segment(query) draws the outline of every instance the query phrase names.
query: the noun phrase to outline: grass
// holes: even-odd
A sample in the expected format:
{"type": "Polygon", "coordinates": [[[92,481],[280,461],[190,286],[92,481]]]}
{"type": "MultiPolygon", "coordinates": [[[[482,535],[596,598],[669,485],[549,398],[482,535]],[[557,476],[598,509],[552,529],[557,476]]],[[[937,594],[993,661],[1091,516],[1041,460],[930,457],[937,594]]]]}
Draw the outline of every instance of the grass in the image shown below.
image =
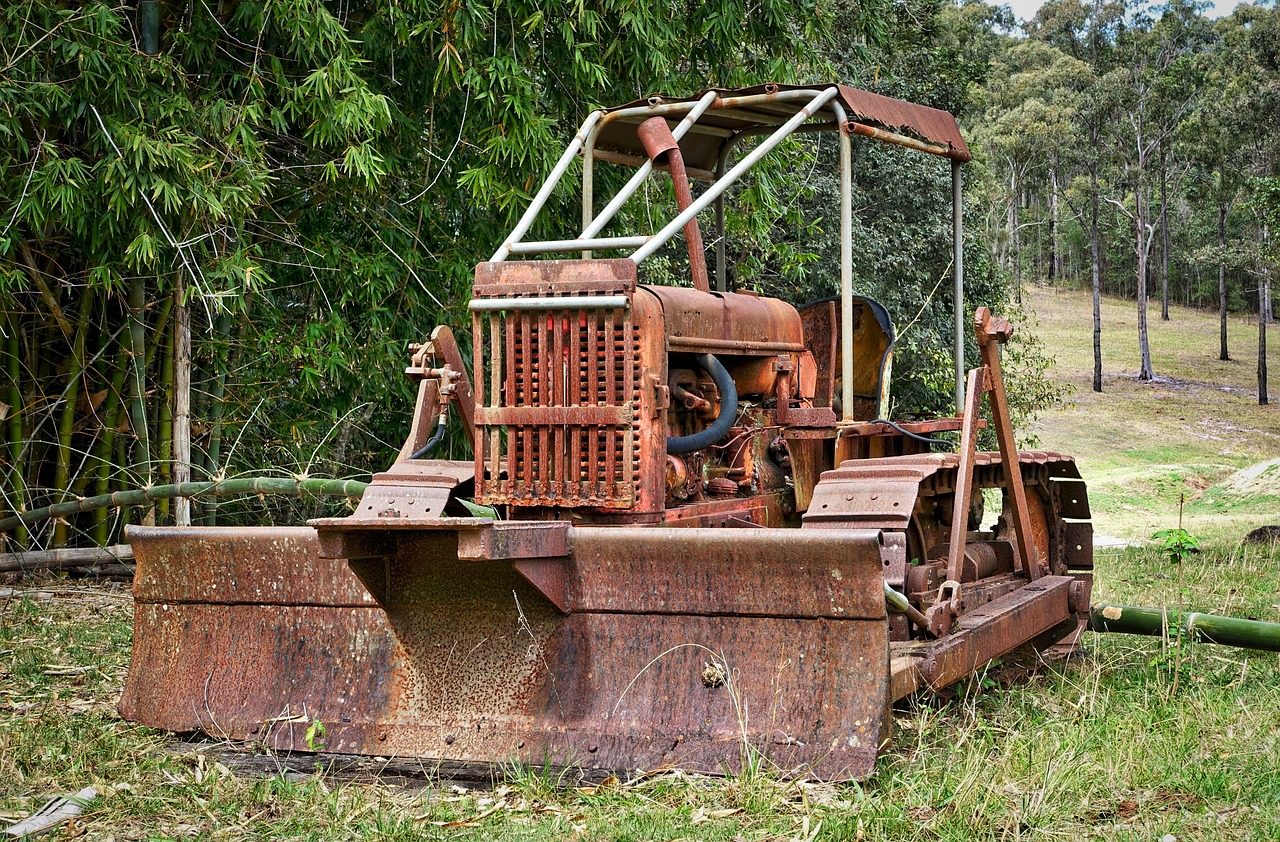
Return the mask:
{"type": "MultiPolygon", "coordinates": [[[[104,794],[79,821],[56,831],[53,838],[375,840],[462,839],[743,840],[1155,840],[1280,839],[1280,656],[1205,645],[1176,646],[1157,639],[1087,635],[1083,657],[1008,684],[997,669],[979,676],[952,698],[927,700],[895,713],[895,734],[870,781],[835,785],[780,780],[765,768],[725,780],[670,772],[630,782],[575,789],[539,770],[516,768],[492,791],[468,791],[441,780],[417,789],[343,780],[329,774],[246,777],[219,764],[216,751],[168,751],[170,736],[119,720],[114,711],[128,662],[132,605],[127,593],[52,578],[0,591],[0,817],[15,820],[39,808],[46,798],[93,784],[104,794]]],[[[1101,398],[1089,391],[1088,298],[1034,290],[1031,299],[1059,376],[1077,383],[1075,405],[1041,420],[1043,446],[1079,454],[1100,530],[1137,538],[1176,523],[1178,494],[1188,494],[1187,528],[1205,538],[1205,550],[1177,571],[1148,545],[1098,554],[1094,598],[1129,604],[1164,605],[1280,622],[1280,548],[1241,547],[1238,534],[1249,525],[1280,518],[1267,474],[1246,471],[1278,453],[1277,407],[1258,409],[1249,394],[1215,390],[1212,371],[1192,379],[1205,339],[1187,351],[1167,337],[1197,334],[1208,317],[1176,309],[1172,326],[1156,325],[1156,371],[1186,382],[1146,385],[1133,382],[1118,327],[1128,304],[1107,302],[1109,375],[1101,398]]],[[[1246,332],[1239,329],[1240,367],[1248,369],[1246,332]]],[[[1245,389],[1247,377],[1235,369],[1228,386],[1245,389]]]]}
{"type": "Polygon", "coordinates": [[[1044,448],[1074,454],[1088,483],[1097,531],[1132,539],[1144,539],[1157,529],[1175,525],[1179,496],[1186,494],[1186,527],[1193,532],[1239,536],[1259,524],[1280,522],[1280,463],[1250,480],[1237,474],[1280,457],[1280,332],[1269,341],[1272,403],[1264,407],[1256,404],[1257,325],[1242,317],[1231,317],[1228,330],[1232,361],[1218,361],[1218,314],[1171,305],[1169,322],[1160,321],[1158,302],[1150,313],[1150,344],[1156,382],[1137,381],[1136,304],[1104,298],[1102,309],[1103,392],[1092,392],[1092,310],[1088,292],[1031,288],[1025,296],[1038,321],[1034,328],[1054,363],[1048,374],[1074,389],[1069,407],[1043,416],[1034,428],[1044,448]]]}
{"type": "MultiPolygon", "coordinates": [[[[950,701],[934,700],[896,714],[895,737],[873,778],[858,786],[784,782],[763,771],[725,780],[671,773],[633,783],[573,789],[536,770],[516,769],[507,784],[491,791],[460,791],[444,781],[418,790],[341,781],[325,775],[255,778],[233,774],[207,753],[162,751],[168,736],[121,721],[113,714],[127,661],[131,603],[121,595],[52,580],[0,600],[0,812],[14,819],[38,808],[48,796],[94,784],[105,794],[82,819],[89,838],[324,839],[704,839],[713,840],[1072,839],[1087,836],[1102,839],[1275,839],[1280,831],[1280,658],[1207,645],[1188,646],[1177,694],[1171,692],[1174,650],[1153,639],[1090,636],[1084,658],[1007,686],[987,676],[950,701]]],[[[1190,608],[1280,621],[1274,582],[1280,551],[1211,542],[1205,553],[1188,562],[1181,578],[1190,608]]],[[[1114,602],[1175,604],[1175,571],[1150,548],[1100,555],[1097,595],[1114,602]]]]}

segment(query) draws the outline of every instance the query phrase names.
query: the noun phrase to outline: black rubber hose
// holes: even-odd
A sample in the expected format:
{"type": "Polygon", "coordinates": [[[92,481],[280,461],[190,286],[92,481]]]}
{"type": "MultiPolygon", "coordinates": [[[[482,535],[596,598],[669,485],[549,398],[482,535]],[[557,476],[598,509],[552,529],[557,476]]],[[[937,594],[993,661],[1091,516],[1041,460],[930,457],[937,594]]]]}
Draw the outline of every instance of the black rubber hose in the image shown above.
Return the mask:
{"type": "Polygon", "coordinates": [[[736,388],[732,378],[722,364],[712,354],[705,354],[695,357],[696,364],[713,378],[720,395],[720,411],[714,422],[708,427],[696,433],[686,436],[667,437],[666,451],[671,454],[687,453],[703,449],[712,445],[724,438],[735,421],[738,405],[736,388]]]}
{"type": "Polygon", "coordinates": [[[948,440],[928,437],[917,434],[902,427],[896,423],[887,419],[878,418],[868,423],[881,423],[889,426],[904,435],[915,440],[931,445],[938,445],[944,447],[949,450],[954,451],[956,447],[954,443],[948,440]]]}
{"type": "Polygon", "coordinates": [[[413,453],[409,458],[411,460],[421,459],[430,453],[439,443],[443,439],[446,428],[446,415],[442,413],[439,417],[436,429],[430,439],[418,450],[413,453]]]}

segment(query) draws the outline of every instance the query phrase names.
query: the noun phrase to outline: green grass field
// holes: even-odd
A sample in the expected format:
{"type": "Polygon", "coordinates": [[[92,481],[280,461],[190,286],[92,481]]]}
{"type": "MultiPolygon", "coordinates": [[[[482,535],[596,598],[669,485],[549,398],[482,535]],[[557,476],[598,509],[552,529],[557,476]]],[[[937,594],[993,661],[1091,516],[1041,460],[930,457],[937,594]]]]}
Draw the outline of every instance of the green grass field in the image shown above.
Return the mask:
{"type": "MultiPolygon", "coordinates": [[[[832,785],[780,779],[762,762],[749,774],[722,779],[663,772],[629,783],[577,789],[535,770],[513,769],[506,782],[489,791],[462,790],[443,780],[414,790],[322,774],[254,777],[232,773],[209,751],[167,752],[169,736],[122,721],[113,713],[128,663],[132,607],[127,591],[50,578],[0,590],[0,820],[15,820],[39,808],[49,796],[93,785],[103,794],[82,817],[54,832],[58,839],[465,839],[744,840],[1193,840],[1280,839],[1280,655],[1150,639],[1088,635],[1081,657],[1008,684],[995,669],[948,699],[928,699],[895,714],[895,734],[873,778],[861,784],[832,785]]],[[[1237,472],[1276,456],[1280,406],[1258,409],[1250,392],[1224,392],[1213,383],[1246,390],[1251,365],[1245,325],[1237,328],[1240,360],[1223,379],[1183,337],[1199,335],[1212,317],[1178,311],[1173,325],[1156,325],[1156,373],[1195,383],[1134,384],[1121,321],[1129,304],[1108,302],[1109,376],[1102,397],[1089,392],[1088,300],[1083,295],[1036,292],[1030,297],[1058,375],[1077,384],[1074,407],[1045,416],[1037,429],[1045,447],[1078,454],[1090,485],[1099,530],[1139,540],[1154,528],[1176,525],[1178,495],[1187,494],[1186,526],[1207,536],[1205,551],[1178,569],[1147,545],[1098,554],[1095,597],[1128,604],[1164,605],[1280,622],[1280,548],[1241,547],[1238,537],[1247,526],[1279,520],[1274,479],[1241,479],[1237,472]]]]}

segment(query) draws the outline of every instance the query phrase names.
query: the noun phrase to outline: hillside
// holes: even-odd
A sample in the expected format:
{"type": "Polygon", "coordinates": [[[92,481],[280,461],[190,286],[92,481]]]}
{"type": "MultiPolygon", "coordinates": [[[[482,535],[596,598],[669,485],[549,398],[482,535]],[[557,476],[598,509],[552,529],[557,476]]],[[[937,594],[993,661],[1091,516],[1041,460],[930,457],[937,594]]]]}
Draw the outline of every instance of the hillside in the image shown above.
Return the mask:
{"type": "Polygon", "coordinates": [[[1185,527],[1193,532],[1240,536],[1257,525],[1280,522],[1280,330],[1269,334],[1270,406],[1257,405],[1256,376],[1257,325],[1255,320],[1232,316],[1228,330],[1231,361],[1219,362],[1217,313],[1171,306],[1169,323],[1160,321],[1158,301],[1151,309],[1151,351],[1157,380],[1146,384],[1137,380],[1136,304],[1104,298],[1102,340],[1104,379],[1102,394],[1092,392],[1091,300],[1087,291],[1063,291],[1032,287],[1024,298],[1036,318],[1027,327],[1040,337],[1053,364],[1049,375],[1073,388],[1066,407],[1046,413],[1033,428],[1043,448],[1075,454],[1088,483],[1097,532],[1132,539],[1146,538],[1156,529],[1176,525],[1180,494],[1186,494],[1185,527]]]}

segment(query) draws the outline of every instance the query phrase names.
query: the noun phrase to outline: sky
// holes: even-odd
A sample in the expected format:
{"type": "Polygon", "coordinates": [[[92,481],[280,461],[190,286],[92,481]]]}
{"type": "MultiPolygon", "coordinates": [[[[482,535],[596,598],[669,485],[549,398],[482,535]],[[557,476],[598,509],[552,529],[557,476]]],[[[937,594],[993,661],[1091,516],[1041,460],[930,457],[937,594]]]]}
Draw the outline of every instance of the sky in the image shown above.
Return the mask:
{"type": "MultiPolygon", "coordinates": [[[[1045,0],[990,0],[995,3],[1006,3],[1012,7],[1015,17],[1020,21],[1032,18],[1037,10],[1045,0]]],[[[1239,4],[1240,0],[1216,0],[1208,15],[1214,18],[1227,15],[1239,4]]]]}

